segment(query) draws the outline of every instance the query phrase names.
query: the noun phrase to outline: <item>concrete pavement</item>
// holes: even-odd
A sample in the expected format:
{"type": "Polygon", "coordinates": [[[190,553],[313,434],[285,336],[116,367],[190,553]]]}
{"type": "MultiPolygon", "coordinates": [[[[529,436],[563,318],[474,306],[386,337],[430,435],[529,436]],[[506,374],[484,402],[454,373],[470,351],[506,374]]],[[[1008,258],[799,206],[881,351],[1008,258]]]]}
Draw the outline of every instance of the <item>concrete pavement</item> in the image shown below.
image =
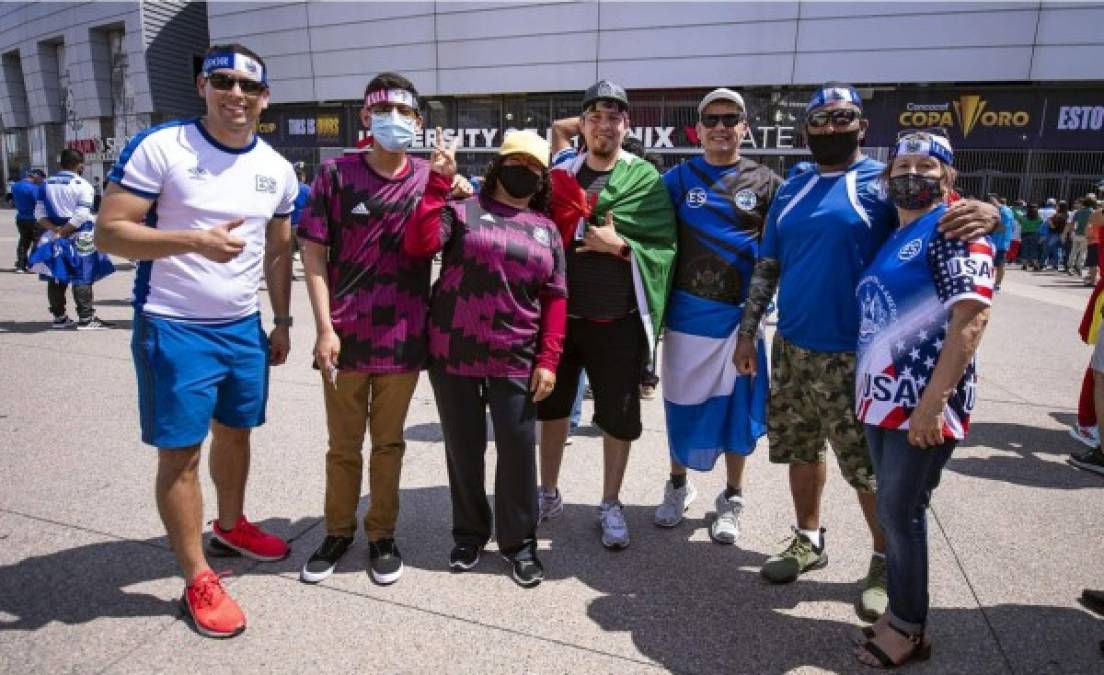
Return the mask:
{"type": "MultiPolygon", "coordinates": [[[[848,639],[859,624],[852,606],[869,557],[869,543],[854,496],[832,466],[824,506],[830,564],[789,586],[769,586],[757,574],[762,561],[785,545],[793,518],[785,470],[767,463],[765,439],[750,461],[742,539],[733,548],[714,545],[705,533],[714,495],[723,486],[723,469],[692,477],[701,493],[682,526],[660,531],[650,523],[668,471],[662,409],[659,401],[645,403],[645,436],[634,448],[623,495],[633,539],[630,549],[611,555],[598,543],[595,510],[601,487],[601,439],[587,426],[567,452],[562,481],[567,513],[540,529],[540,548],[549,578],[534,591],[517,588],[496,556],[487,555],[472,574],[448,573],[450,511],[440,430],[429,384],[423,376],[409,415],[398,542],[406,563],[405,577],[393,587],[375,587],[364,572],[368,552],[361,535],[332,578],[317,587],[300,584],[297,571],[322,537],[325,431],[320,379],[309,366],[313,332],[305,288],[296,283],[291,363],[273,371],[268,423],[256,432],[247,510],[251,519],[292,540],[292,557],[276,564],[215,559],[214,568],[234,571],[226,583],[249,616],[249,630],[234,640],[200,638],[180,616],[176,603],[182,587],[152,500],[155,453],[138,440],[136,393],[129,348],[131,270],[124,269],[96,286],[98,312],[118,329],[93,333],[50,330],[43,282],[7,272],[15,241],[12,211],[1,211],[0,221],[0,672],[297,672],[304,671],[624,673],[666,671],[709,673],[859,672],[848,639]]],[[[1104,624],[1076,604],[1082,587],[1104,587],[1104,478],[1071,469],[1063,459],[1078,446],[1067,434],[1089,350],[1074,333],[1088,292],[1061,275],[1011,271],[980,352],[981,399],[969,437],[949,463],[930,518],[933,660],[913,672],[1083,673],[1104,671],[1104,624]]],[[[213,487],[205,477],[205,517],[214,518],[213,487]]]]}

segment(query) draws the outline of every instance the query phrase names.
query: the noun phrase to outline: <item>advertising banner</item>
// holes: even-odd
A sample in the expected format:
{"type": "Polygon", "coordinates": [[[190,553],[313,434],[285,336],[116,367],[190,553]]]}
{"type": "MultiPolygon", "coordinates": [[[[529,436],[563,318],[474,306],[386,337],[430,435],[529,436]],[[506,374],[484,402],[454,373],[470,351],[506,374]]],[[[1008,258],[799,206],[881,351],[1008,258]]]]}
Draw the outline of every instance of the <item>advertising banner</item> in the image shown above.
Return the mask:
{"type": "Polygon", "coordinates": [[[866,107],[866,115],[871,120],[865,143],[869,146],[891,146],[901,131],[911,129],[943,128],[947,131],[952,145],[957,148],[1034,148],[1039,138],[1044,116],[1045,98],[1033,92],[1023,93],[1005,91],[935,90],[878,92],[866,107]]]}

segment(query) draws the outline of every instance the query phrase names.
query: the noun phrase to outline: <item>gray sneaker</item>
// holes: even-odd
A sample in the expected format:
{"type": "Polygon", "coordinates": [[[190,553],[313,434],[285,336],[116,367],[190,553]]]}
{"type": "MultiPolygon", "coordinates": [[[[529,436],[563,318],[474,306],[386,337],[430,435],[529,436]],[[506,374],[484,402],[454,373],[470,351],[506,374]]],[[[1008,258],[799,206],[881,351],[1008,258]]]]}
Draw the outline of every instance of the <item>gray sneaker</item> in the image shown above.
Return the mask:
{"type": "Polygon", "coordinates": [[[623,549],[629,545],[629,534],[627,526],[622,510],[622,504],[618,501],[605,503],[599,505],[599,524],[602,530],[601,541],[604,547],[611,550],[623,549]]]}
{"type": "Polygon", "coordinates": [[[538,523],[560,517],[563,513],[564,509],[561,493],[558,488],[550,495],[542,489],[538,487],[538,504],[539,508],[538,523]]]}
{"type": "Polygon", "coordinates": [[[730,498],[725,498],[725,492],[723,489],[715,501],[716,516],[709,528],[709,535],[714,542],[729,545],[734,544],[740,535],[739,518],[744,508],[745,501],[741,496],[735,495],[730,498]]]}
{"type": "Polygon", "coordinates": [[[669,479],[665,484],[663,503],[655,510],[654,521],[655,525],[669,528],[678,525],[683,519],[685,513],[698,495],[696,488],[688,480],[682,488],[675,489],[669,479]]]}

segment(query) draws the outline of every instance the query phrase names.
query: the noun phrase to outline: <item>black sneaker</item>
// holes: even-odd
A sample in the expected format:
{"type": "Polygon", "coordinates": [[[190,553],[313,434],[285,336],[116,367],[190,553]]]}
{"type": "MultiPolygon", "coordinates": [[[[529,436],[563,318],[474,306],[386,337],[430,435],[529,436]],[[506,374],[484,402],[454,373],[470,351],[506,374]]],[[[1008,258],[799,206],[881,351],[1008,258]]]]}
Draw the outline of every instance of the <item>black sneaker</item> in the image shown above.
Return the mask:
{"type": "Polygon", "coordinates": [[[82,320],[78,323],[77,328],[78,331],[94,330],[106,330],[114,327],[114,323],[101,320],[97,317],[94,316],[87,320],[82,320]]]}
{"type": "Polygon", "coordinates": [[[1099,474],[1104,476],[1104,454],[1099,446],[1085,452],[1071,455],[1068,461],[1072,465],[1078,468],[1099,474]]]}
{"type": "Polygon", "coordinates": [[[327,535],[320,546],[307,561],[301,571],[300,580],[305,583],[317,583],[329,577],[333,572],[337,562],[345,553],[354,540],[354,537],[347,536],[327,535]]]}
{"type": "Polygon", "coordinates": [[[1104,591],[1089,589],[1084,589],[1081,598],[1081,604],[1088,609],[1100,615],[1104,616],[1104,591]]]}
{"type": "Polygon", "coordinates": [[[72,321],[67,315],[55,316],[51,325],[51,329],[68,329],[76,325],[76,322],[72,321]]]}
{"type": "Polygon", "coordinates": [[[539,585],[544,578],[543,567],[535,553],[526,553],[515,557],[503,556],[511,566],[511,577],[518,585],[528,589],[539,585]]]}
{"type": "Polygon", "coordinates": [[[397,581],[403,573],[403,565],[400,552],[392,538],[385,538],[369,544],[369,555],[370,561],[369,572],[373,580],[379,585],[389,585],[397,581]]]}
{"type": "Polygon", "coordinates": [[[480,547],[469,545],[456,545],[452,550],[449,557],[449,569],[456,572],[462,572],[469,571],[475,567],[478,563],[480,558],[480,547]]]}

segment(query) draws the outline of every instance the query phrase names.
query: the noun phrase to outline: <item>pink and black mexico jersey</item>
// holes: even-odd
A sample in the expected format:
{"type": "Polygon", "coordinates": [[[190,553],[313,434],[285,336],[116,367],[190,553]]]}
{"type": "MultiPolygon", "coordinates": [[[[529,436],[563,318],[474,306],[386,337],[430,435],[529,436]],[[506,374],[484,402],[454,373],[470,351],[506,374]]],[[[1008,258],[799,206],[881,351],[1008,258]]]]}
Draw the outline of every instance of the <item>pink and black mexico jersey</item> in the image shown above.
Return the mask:
{"type": "Polygon", "coordinates": [[[530,377],[538,349],[541,315],[541,295],[566,296],[564,249],[556,225],[548,217],[531,211],[520,211],[486,197],[475,196],[446,206],[441,213],[441,240],[444,246],[442,272],[434,287],[429,328],[430,358],[454,375],[481,377],[530,377]]]}
{"type": "MultiPolygon", "coordinates": [[[[860,314],[860,328],[857,352],[856,413],[860,421],[870,425],[899,430],[908,430],[908,419],[923,394],[945,342],[951,306],[967,298],[990,305],[993,285],[993,244],[987,239],[968,242],[945,238],[935,229],[946,208],[942,206],[893,233],[877,254],[859,282],[856,293],[860,314]]],[[[972,359],[944,410],[944,438],[963,440],[976,399],[977,376],[975,363],[972,359]]]]}
{"type": "Polygon", "coordinates": [[[430,168],[425,160],[410,157],[406,171],[394,179],[384,178],[368,167],[361,155],[349,155],[332,160],[340,176],[340,195],[331,184],[329,160],[321,166],[312,187],[310,205],[302,215],[297,236],[332,248],[328,270],[332,324],[342,343],[339,366],[342,370],[380,374],[416,371],[426,366],[426,328],[431,260],[407,255],[402,250],[403,229],[424,191],[430,168]]]}

